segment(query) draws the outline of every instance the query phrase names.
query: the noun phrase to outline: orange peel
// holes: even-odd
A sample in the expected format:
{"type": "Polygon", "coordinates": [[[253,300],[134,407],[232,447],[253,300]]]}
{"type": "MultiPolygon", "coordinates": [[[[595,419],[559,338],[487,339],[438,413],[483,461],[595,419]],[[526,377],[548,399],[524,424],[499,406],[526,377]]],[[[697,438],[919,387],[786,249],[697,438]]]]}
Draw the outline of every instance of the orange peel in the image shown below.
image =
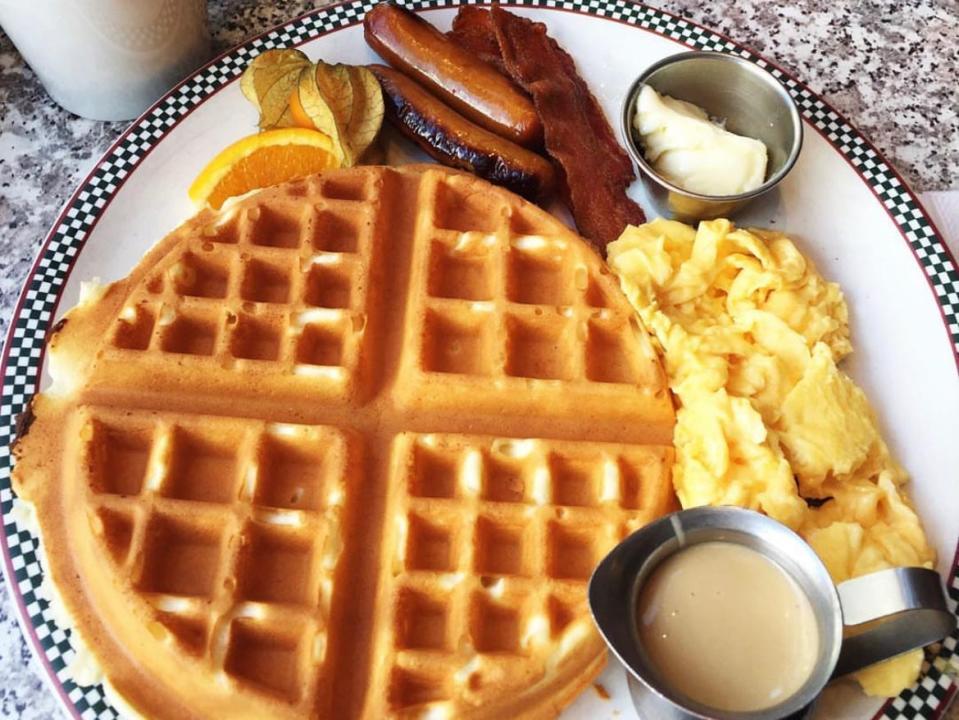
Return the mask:
{"type": "Polygon", "coordinates": [[[241,195],[251,191],[338,167],[341,163],[329,136],[316,130],[297,127],[272,130],[244,137],[223,150],[206,165],[189,188],[188,195],[194,203],[218,209],[230,197],[241,195]]]}

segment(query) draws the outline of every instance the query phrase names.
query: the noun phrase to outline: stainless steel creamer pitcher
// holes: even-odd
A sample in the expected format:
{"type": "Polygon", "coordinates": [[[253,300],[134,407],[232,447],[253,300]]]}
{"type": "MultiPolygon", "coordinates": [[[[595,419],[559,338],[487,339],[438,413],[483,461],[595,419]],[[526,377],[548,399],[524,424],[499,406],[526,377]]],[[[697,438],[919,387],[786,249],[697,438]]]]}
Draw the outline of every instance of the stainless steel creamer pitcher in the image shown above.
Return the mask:
{"type": "Polygon", "coordinates": [[[642,720],[777,720],[807,716],[820,692],[830,680],[901,653],[944,638],[956,628],[956,618],[947,610],[939,574],[934,571],[917,567],[883,570],[835,585],[820,559],[808,544],[786,526],[759,513],[735,507],[701,507],[665,516],[632,534],[610,552],[593,573],[588,592],[592,615],[609,647],[628,671],[632,699],[642,720]],[[739,543],[761,553],[788,573],[811,602],[819,635],[818,654],[812,673],[796,692],[766,709],[735,713],[705,706],[664,682],[642,646],[636,622],[638,594],[662,560],[686,547],[708,541],[739,543]]]}

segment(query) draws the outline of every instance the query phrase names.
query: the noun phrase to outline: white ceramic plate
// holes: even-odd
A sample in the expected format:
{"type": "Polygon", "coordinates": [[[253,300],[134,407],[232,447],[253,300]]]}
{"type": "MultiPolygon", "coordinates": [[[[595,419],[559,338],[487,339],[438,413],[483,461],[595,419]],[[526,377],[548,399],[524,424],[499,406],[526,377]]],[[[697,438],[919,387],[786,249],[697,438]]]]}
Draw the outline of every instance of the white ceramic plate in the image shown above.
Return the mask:
{"type": "MultiPolygon", "coordinates": [[[[806,142],[797,165],[776,194],[751,207],[739,222],[783,229],[797,239],[825,276],[841,283],[851,309],[855,354],[845,366],[873,399],[894,452],[916,479],[910,490],[939,556],[939,570],[947,576],[953,612],[959,595],[954,558],[959,534],[959,486],[954,475],[959,463],[959,319],[959,282],[956,266],[937,231],[903,180],[856,130],[801,83],[734,42],[684,20],[625,0],[526,0],[517,12],[547,22],[551,34],[570,52],[610,118],[616,121],[625,89],[647,64],[690,47],[740,54],[773,73],[786,85],[804,113],[806,142]]],[[[251,57],[269,47],[298,46],[312,58],[351,63],[374,61],[359,24],[371,1],[360,0],[317,10],[223,55],[168,95],[126,131],[72,196],[40,251],[14,313],[2,360],[3,398],[0,407],[0,505],[4,567],[24,629],[68,715],[86,718],[117,718],[99,686],[77,687],[62,671],[72,651],[68,631],[58,626],[39,590],[43,572],[36,555],[37,539],[11,516],[10,445],[16,416],[42,380],[43,341],[56,317],[77,302],[81,279],[115,280],[127,274],[148,248],[193,212],[185,189],[214,152],[255,129],[256,112],[241,94],[236,80],[251,57]]],[[[833,685],[820,705],[819,716],[833,718],[938,718],[957,689],[945,666],[957,667],[955,635],[934,650],[920,683],[889,703],[865,699],[849,681],[833,685]]],[[[563,714],[566,719],[633,717],[622,670],[611,664],[595,689],[588,690],[563,714]]],[[[415,2],[438,27],[447,28],[454,14],[451,2],[415,2]]],[[[632,191],[645,208],[650,208],[637,181],[632,191]]]]}

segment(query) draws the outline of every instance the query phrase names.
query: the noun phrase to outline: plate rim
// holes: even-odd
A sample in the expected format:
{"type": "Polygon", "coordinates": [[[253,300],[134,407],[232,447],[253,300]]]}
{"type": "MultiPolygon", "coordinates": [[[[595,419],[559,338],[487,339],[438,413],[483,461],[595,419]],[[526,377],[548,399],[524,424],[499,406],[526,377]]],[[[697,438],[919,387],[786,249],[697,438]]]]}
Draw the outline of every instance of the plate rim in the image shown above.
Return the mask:
{"type": "MultiPolygon", "coordinates": [[[[69,636],[50,619],[45,601],[36,595],[43,573],[14,568],[12,538],[16,537],[19,558],[36,551],[38,541],[28,530],[18,528],[10,513],[14,496],[9,478],[12,461],[9,444],[14,440],[16,419],[37,387],[45,353],[45,340],[62,299],[63,289],[88,238],[127,179],[165,136],[214,95],[233,84],[250,58],[271,47],[295,47],[356,25],[377,0],[344,0],[300,14],[226,50],[179,82],[129,125],[105,151],[63,205],[40,246],[24,280],[11,315],[0,359],[0,381],[3,387],[0,420],[0,552],[3,556],[3,570],[21,629],[62,709],[73,717],[117,717],[116,710],[104,700],[102,686],[74,686],[69,693],[49,657],[52,650],[61,664],[70,647],[69,636]],[[53,627],[51,648],[43,648],[37,625],[53,627]],[[44,306],[34,318],[23,318],[31,295],[44,306]],[[38,611],[32,614],[19,584],[27,582],[38,611]],[[51,248],[58,235],[63,235],[65,258],[51,248]],[[53,283],[40,280],[44,264],[53,269],[53,283]],[[11,348],[17,348],[17,362],[11,374],[11,348]],[[32,543],[33,550],[19,550],[22,542],[32,543]],[[112,175],[101,188],[102,175],[112,175]]],[[[793,74],[748,47],[712,29],[672,13],[628,0],[508,0],[503,6],[563,12],[614,21],[693,49],[711,49],[743,57],[774,75],[796,100],[804,120],[842,157],[878,201],[919,265],[938,310],[959,373],[959,308],[950,304],[949,295],[959,293],[957,263],[937,226],[903,176],[850,121],[793,74]]],[[[883,704],[873,718],[941,717],[959,687],[934,666],[938,677],[925,668],[916,687],[883,704]],[[901,713],[909,705],[914,714],[901,713]]],[[[464,5],[489,5],[485,0],[410,0],[403,4],[419,11],[451,9],[464,5]]],[[[959,543],[946,584],[952,601],[959,601],[959,543]]],[[[940,657],[956,657],[955,643],[949,652],[944,645],[940,657]]]]}

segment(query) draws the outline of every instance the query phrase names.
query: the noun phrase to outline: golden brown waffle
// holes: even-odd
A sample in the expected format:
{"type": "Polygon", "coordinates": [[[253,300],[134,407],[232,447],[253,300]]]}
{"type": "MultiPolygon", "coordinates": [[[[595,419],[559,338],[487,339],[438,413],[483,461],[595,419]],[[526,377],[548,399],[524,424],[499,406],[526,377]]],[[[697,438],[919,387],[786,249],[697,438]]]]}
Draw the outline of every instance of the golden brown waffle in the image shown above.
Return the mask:
{"type": "Polygon", "coordinates": [[[552,717],[593,679],[606,657],[585,606],[585,585],[594,564],[619,538],[671,508],[672,409],[662,370],[646,336],[606,268],[583,241],[541,210],[474,177],[431,166],[341,170],[256,193],[217,213],[203,211],[153,248],[131,275],[73,310],[49,346],[54,385],[32,403],[35,421],[16,447],[15,489],[38,508],[51,573],[79,630],[117,691],[148,717],[552,717]]]}
{"type": "Polygon", "coordinates": [[[371,717],[386,717],[393,711],[434,703],[449,717],[501,718],[552,715],[589,682],[605,658],[605,651],[588,618],[584,586],[596,564],[613,545],[666,509],[670,493],[661,486],[671,453],[667,448],[598,443],[403,433],[393,442],[389,508],[381,575],[381,603],[377,610],[379,630],[374,655],[377,659],[373,685],[381,690],[371,697],[371,717]]]}

